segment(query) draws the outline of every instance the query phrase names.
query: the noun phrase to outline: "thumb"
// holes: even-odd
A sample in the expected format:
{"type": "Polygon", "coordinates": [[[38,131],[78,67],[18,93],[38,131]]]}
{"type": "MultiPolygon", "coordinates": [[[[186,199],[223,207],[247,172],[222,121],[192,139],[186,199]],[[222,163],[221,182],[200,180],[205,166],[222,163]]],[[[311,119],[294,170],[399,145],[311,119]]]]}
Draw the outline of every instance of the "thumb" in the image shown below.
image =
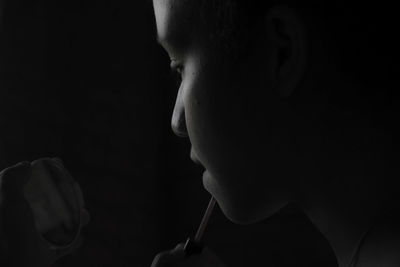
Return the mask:
{"type": "Polygon", "coordinates": [[[36,232],[33,215],[27,202],[24,196],[24,186],[30,177],[30,162],[22,162],[5,169],[0,174],[0,185],[2,202],[1,205],[1,211],[4,235],[8,245],[10,258],[14,262],[24,260],[17,255],[21,254],[25,256],[29,255],[28,251],[34,253],[35,249],[31,249],[38,247],[36,243],[31,243],[36,240],[35,236],[36,232]]]}
{"type": "Polygon", "coordinates": [[[183,251],[184,245],[185,244],[181,243],[174,248],[174,249],[162,252],[157,254],[153,261],[151,265],[151,267],[161,267],[176,266],[178,262],[184,260],[185,256],[184,249],[183,251]]]}
{"type": "Polygon", "coordinates": [[[7,168],[0,172],[0,184],[1,194],[3,197],[3,199],[7,199],[11,198],[12,199],[19,198],[23,196],[23,190],[24,186],[30,178],[31,164],[28,162],[22,162],[7,168]]]}

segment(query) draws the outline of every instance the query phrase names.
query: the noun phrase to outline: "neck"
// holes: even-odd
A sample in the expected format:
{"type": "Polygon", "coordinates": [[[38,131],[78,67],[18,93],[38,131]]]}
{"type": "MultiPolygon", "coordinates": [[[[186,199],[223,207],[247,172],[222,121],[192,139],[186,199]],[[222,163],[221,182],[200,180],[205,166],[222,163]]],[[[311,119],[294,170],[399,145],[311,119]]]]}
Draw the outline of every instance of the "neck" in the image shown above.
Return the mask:
{"type": "MultiPolygon", "coordinates": [[[[345,202],[344,200],[339,203],[330,203],[325,198],[326,196],[317,200],[320,205],[307,208],[304,209],[305,213],[317,228],[325,237],[331,246],[337,259],[339,267],[349,267],[350,263],[352,260],[363,236],[370,228],[373,224],[376,213],[371,210],[368,212],[361,212],[367,208],[361,206],[365,203],[354,203],[345,202]]],[[[342,198],[344,194],[337,194],[342,198]]]]}
{"type": "Polygon", "coordinates": [[[324,236],[330,244],[337,258],[339,267],[348,267],[352,259],[361,239],[373,224],[375,217],[384,203],[382,191],[379,183],[381,174],[384,169],[384,153],[382,153],[382,146],[376,144],[376,140],[381,140],[372,129],[365,127],[356,127],[352,129],[346,129],[342,131],[351,131],[351,134],[340,132],[335,136],[331,135],[323,140],[323,142],[317,145],[319,152],[324,151],[321,159],[314,161],[319,162],[318,175],[314,177],[312,186],[307,185],[303,193],[307,198],[300,201],[300,206],[308,217],[324,236]],[[342,140],[345,135],[347,140],[342,140]]]}

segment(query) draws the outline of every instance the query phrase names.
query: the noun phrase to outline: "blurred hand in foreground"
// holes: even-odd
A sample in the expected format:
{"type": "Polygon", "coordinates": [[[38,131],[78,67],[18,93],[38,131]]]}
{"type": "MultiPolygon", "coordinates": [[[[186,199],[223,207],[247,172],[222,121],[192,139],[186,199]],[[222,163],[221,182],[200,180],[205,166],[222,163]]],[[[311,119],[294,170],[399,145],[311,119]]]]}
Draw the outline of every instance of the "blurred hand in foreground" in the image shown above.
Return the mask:
{"type": "Polygon", "coordinates": [[[156,255],[151,266],[152,267],[226,267],[216,255],[210,250],[206,246],[202,249],[201,253],[187,256],[184,250],[184,243],[179,243],[174,249],[167,251],[162,252],[156,255]]]}
{"type": "Polygon", "coordinates": [[[81,244],[80,227],[87,224],[89,220],[88,213],[83,209],[79,210],[83,204],[83,198],[78,184],[72,181],[69,174],[59,159],[42,158],[33,162],[22,162],[3,170],[0,174],[0,255],[3,262],[8,266],[36,266],[41,267],[50,266],[59,258],[75,250],[81,244]],[[70,239],[70,244],[60,245],[63,241],[67,242],[66,233],[73,233],[73,229],[79,229],[74,232],[76,236],[70,239]],[[69,181],[72,189],[68,189],[67,183],[58,181],[69,181]]]}

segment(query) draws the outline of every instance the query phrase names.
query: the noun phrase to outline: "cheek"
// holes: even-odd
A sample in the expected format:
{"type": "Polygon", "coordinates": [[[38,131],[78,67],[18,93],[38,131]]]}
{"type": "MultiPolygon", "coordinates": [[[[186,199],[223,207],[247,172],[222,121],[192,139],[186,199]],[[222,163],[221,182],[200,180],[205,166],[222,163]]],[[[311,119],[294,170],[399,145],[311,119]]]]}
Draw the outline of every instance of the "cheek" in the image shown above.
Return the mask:
{"type": "Polygon", "coordinates": [[[215,159],[221,150],[218,147],[221,131],[221,127],[219,130],[216,121],[220,120],[218,110],[219,107],[213,104],[216,100],[214,96],[210,95],[201,85],[201,83],[197,83],[190,87],[184,99],[186,121],[189,137],[193,147],[202,163],[208,168],[212,167],[208,162],[215,162],[215,159]]]}
{"type": "Polygon", "coordinates": [[[239,117],[236,102],[221,77],[209,76],[202,76],[193,76],[193,79],[185,84],[185,89],[184,97],[186,121],[190,140],[200,160],[206,168],[215,172],[221,173],[226,170],[226,166],[233,163],[236,148],[235,142],[238,142],[237,130],[239,117]]]}
{"type": "MultiPolygon", "coordinates": [[[[223,75],[219,76],[213,75],[195,76],[185,83],[183,96],[188,133],[193,147],[200,160],[206,168],[222,177],[226,177],[238,171],[238,167],[245,170],[249,168],[259,168],[266,164],[260,164],[261,158],[275,166],[282,164],[280,153],[281,145],[287,143],[282,124],[288,121],[282,119],[276,101],[273,101],[273,95],[264,97],[261,101],[259,96],[254,99],[254,91],[259,90],[256,84],[246,87],[244,75],[238,79],[226,80],[223,75]],[[236,166],[236,170],[232,172],[232,166],[236,166]]],[[[237,77],[237,75],[230,75],[229,77],[237,77]]]]}

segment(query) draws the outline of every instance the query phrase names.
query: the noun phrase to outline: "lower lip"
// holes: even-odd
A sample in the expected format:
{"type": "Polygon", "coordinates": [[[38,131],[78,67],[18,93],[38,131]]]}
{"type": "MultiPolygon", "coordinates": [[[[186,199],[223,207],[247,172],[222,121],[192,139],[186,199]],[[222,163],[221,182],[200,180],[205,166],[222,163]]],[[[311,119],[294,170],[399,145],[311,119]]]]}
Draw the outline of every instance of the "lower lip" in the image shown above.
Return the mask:
{"type": "Polygon", "coordinates": [[[203,172],[202,179],[203,188],[216,199],[219,199],[215,196],[217,195],[217,191],[215,182],[214,178],[210,173],[210,172],[206,170],[203,172]]]}
{"type": "Polygon", "coordinates": [[[210,181],[206,181],[210,179],[210,175],[208,171],[206,169],[203,173],[202,177],[203,185],[204,188],[207,189],[207,182],[208,182],[210,181]]]}

